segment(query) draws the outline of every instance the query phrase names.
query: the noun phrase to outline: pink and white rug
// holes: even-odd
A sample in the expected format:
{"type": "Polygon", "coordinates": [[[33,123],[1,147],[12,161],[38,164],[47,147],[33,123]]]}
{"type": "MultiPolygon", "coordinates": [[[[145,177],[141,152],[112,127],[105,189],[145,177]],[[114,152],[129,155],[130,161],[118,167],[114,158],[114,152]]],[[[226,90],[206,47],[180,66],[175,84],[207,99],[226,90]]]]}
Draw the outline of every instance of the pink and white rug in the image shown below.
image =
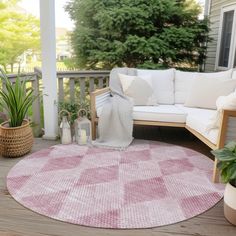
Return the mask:
{"type": "Polygon", "coordinates": [[[118,151],[73,145],[57,145],[45,150],[34,153],[19,162],[9,173],[7,179],[7,187],[13,198],[24,206],[43,215],[66,222],[88,226],[108,228],[146,228],[160,226],[179,222],[190,218],[204,212],[213,206],[222,198],[224,186],[220,184],[213,184],[211,180],[213,163],[210,159],[199,153],[182,147],[159,142],[155,142],[140,140],[136,140],[126,151],[118,151]]]}

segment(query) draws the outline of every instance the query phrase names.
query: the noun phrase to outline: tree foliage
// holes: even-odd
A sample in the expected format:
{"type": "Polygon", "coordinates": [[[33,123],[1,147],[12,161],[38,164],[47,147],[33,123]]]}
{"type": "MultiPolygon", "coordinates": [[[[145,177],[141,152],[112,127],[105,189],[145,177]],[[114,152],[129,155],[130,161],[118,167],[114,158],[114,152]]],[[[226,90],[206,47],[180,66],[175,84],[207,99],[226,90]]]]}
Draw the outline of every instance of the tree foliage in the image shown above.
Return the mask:
{"type": "Polygon", "coordinates": [[[29,14],[25,14],[18,10],[17,4],[18,0],[0,0],[0,12],[1,10],[0,19],[0,65],[6,68],[7,65],[12,65],[18,61],[19,56],[23,54],[26,50],[30,49],[34,50],[39,49],[39,45],[40,40],[39,35],[40,30],[39,29],[39,20],[33,16],[29,14]]]}
{"type": "Polygon", "coordinates": [[[79,66],[92,68],[97,67],[110,68],[114,66],[146,67],[153,68],[160,66],[166,67],[171,66],[175,63],[181,63],[186,62],[194,64],[198,64],[202,63],[205,57],[205,42],[207,37],[208,25],[206,20],[199,20],[198,16],[201,10],[200,6],[193,0],[108,0],[71,0],[66,7],[71,17],[75,22],[75,29],[72,35],[72,42],[79,66]]]}

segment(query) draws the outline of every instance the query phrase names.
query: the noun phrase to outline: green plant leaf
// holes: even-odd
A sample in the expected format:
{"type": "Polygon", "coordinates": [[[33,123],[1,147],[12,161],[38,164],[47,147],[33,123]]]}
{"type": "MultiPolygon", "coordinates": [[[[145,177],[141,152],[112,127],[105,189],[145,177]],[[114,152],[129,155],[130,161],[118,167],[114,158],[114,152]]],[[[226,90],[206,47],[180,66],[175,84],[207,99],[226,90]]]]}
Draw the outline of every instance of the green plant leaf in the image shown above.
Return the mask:
{"type": "Polygon", "coordinates": [[[229,150],[230,149],[224,148],[222,149],[212,151],[213,155],[220,161],[229,161],[236,160],[236,154],[229,150]]]}
{"type": "Polygon", "coordinates": [[[6,86],[6,88],[4,91],[0,91],[0,105],[7,110],[10,119],[9,123],[10,127],[17,127],[21,125],[30,107],[33,103],[39,96],[40,95],[36,96],[33,94],[33,89],[31,88],[27,89],[26,87],[28,80],[29,79],[24,79],[22,82],[19,75],[14,83],[12,83],[7,77],[3,70],[1,69],[0,77],[1,77],[6,86]]]}
{"type": "Polygon", "coordinates": [[[234,141],[232,141],[225,145],[225,147],[221,149],[212,151],[212,152],[218,160],[219,161],[217,165],[217,166],[221,172],[221,177],[224,183],[231,182],[236,183],[236,152],[235,154],[236,148],[236,142],[234,141]]]}
{"type": "Polygon", "coordinates": [[[217,167],[221,170],[222,170],[228,167],[229,164],[230,166],[230,162],[218,162],[217,167]]]}
{"type": "Polygon", "coordinates": [[[236,144],[236,142],[234,141],[232,141],[228,143],[225,145],[225,148],[229,149],[230,151],[235,152],[236,144]]]}
{"type": "Polygon", "coordinates": [[[229,180],[227,176],[228,176],[227,173],[227,168],[226,168],[222,170],[221,173],[221,178],[224,183],[230,182],[229,181],[229,180]]]}
{"type": "Polygon", "coordinates": [[[228,177],[231,181],[232,180],[236,179],[236,163],[232,163],[234,164],[229,165],[227,172],[228,172],[228,177]]]}

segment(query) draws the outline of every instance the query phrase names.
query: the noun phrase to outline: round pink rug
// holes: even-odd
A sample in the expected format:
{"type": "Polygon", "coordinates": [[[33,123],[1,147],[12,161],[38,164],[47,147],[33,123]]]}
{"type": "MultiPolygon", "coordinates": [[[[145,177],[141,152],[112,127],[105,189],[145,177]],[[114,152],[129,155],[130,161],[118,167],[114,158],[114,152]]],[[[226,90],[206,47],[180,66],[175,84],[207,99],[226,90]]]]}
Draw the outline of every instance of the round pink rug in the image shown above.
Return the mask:
{"type": "Polygon", "coordinates": [[[85,146],[71,145],[57,145],[45,150],[34,153],[19,162],[9,173],[7,179],[7,187],[14,199],[26,207],[43,215],[66,222],[88,226],[108,228],[147,228],[170,224],[186,220],[207,210],[213,206],[222,198],[224,186],[220,184],[213,184],[211,180],[213,163],[209,158],[197,152],[182,147],[159,142],[155,142],[140,140],[135,140],[131,146],[125,151],[117,151],[105,149],[91,148],[85,146]]]}

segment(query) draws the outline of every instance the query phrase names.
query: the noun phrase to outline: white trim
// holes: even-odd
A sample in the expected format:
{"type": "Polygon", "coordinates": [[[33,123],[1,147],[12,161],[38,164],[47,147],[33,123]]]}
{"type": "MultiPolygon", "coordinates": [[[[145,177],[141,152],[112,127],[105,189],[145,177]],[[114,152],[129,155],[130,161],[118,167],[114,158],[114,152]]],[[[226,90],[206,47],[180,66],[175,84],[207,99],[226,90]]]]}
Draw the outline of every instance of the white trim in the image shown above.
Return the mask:
{"type": "Polygon", "coordinates": [[[210,15],[211,6],[211,2],[213,1],[210,0],[205,0],[204,11],[204,16],[206,17],[210,15]]]}
{"type": "Polygon", "coordinates": [[[49,136],[43,135],[42,138],[44,140],[49,140],[56,141],[58,138],[58,136],[49,136]]]}
{"type": "Polygon", "coordinates": [[[215,66],[215,70],[227,70],[233,68],[234,59],[235,55],[236,45],[236,2],[233,3],[229,4],[228,4],[222,7],[221,8],[220,22],[218,34],[217,48],[216,55],[215,66]],[[228,63],[228,67],[223,67],[219,66],[219,60],[221,41],[222,35],[223,21],[223,17],[225,12],[231,11],[232,9],[234,12],[232,29],[232,33],[230,47],[229,59],[228,63]]]}
{"type": "Polygon", "coordinates": [[[45,133],[44,138],[53,139],[57,137],[58,131],[58,115],[57,102],[58,98],[57,93],[57,88],[56,65],[56,47],[55,24],[55,0],[40,0],[40,24],[41,40],[42,62],[42,70],[43,92],[44,96],[43,97],[44,121],[44,127],[45,133]]]}

